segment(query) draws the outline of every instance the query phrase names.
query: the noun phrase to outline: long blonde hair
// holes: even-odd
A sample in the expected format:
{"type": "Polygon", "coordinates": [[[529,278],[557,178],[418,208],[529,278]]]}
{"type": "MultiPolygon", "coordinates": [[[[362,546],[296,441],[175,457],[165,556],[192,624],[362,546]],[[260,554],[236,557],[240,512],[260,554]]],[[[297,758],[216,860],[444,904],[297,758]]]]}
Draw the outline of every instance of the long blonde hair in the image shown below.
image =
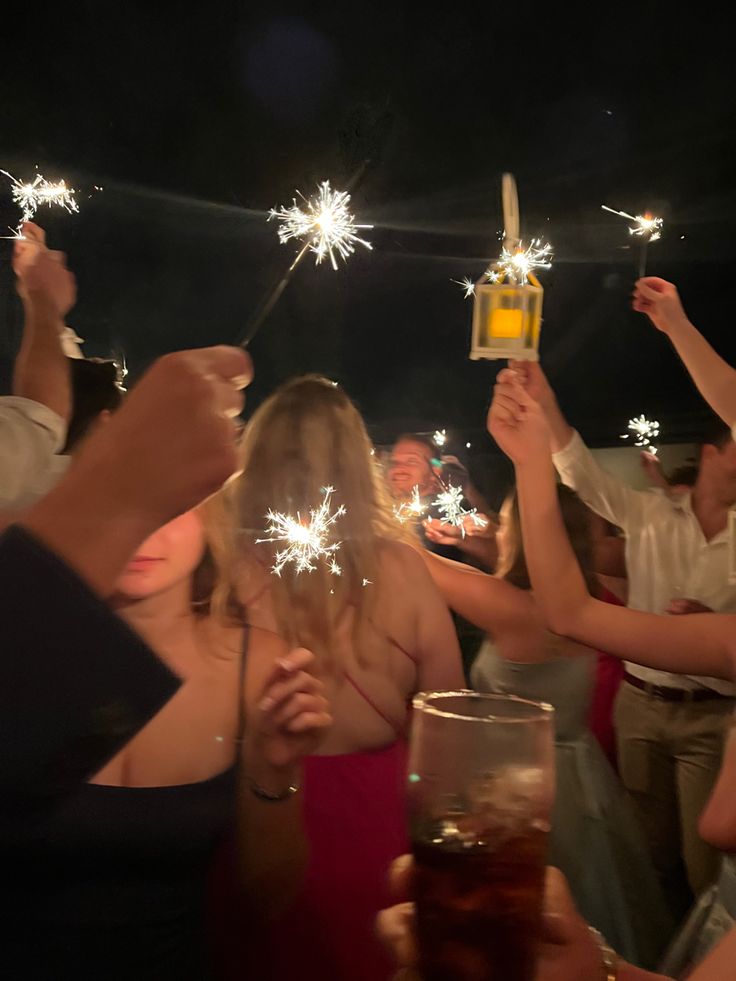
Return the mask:
{"type": "Polygon", "coordinates": [[[242,543],[252,556],[271,567],[279,544],[252,544],[264,535],[268,509],[305,517],[322,503],[325,488],[334,488],[331,504],[333,510],[343,504],[347,512],[334,523],[334,540],[342,543],[335,557],[341,569],[340,575],[333,575],[325,562],[318,562],[315,571],[296,574],[288,565],[279,576],[272,576],[271,595],[278,626],[289,643],[311,648],[328,670],[335,667],[335,629],[349,607],[353,610],[354,646],[358,657],[366,658],[368,628],[380,587],[379,552],[382,542],[408,537],[394,517],[384,479],[360,413],[339,385],[314,374],[288,380],[256,410],[242,436],[242,475],[231,487],[232,517],[240,531],[242,543]]]}

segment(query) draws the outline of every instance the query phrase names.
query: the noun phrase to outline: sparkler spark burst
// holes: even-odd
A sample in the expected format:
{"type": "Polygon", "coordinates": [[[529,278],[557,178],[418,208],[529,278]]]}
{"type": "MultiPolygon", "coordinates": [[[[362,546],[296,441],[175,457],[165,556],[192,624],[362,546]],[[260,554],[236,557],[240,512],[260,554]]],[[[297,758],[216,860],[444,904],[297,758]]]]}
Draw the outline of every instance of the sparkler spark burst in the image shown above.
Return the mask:
{"type": "Polygon", "coordinates": [[[447,441],[447,434],[445,429],[435,431],[432,438],[436,446],[441,447],[445,445],[447,441]]]}
{"type": "Polygon", "coordinates": [[[335,489],[327,486],[323,491],[323,500],[318,508],[310,510],[309,522],[305,522],[297,511],[296,517],[269,509],[267,516],[269,523],[265,530],[266,538],[257,539],[255,543],[274,542],[285,542],[285,548],[277,550],[271,572],[279,576],[286,565],[293,562],[296,574],[315,571],[318,561],[322,560],[333,575],[339,576],[343,571],[335,559],[335,554],[341,546],[341,542],[330,542],[332,527],[339,518],[346,513],[346,508],[341,505],[333,512],[331,508],[331,498],[335,489]]]}
{"type": "Polygon", "coordinates": [[[421,499],[418,485],[414,485],[411,496],[409,500],[401,503],[393,509],[394,515],[401,524],[418,517],[425,513],[427,509],[427,505],[423,503],[421,499]]]}
{"type": "Polygon", "coordinates": [[[636,447],[647,448],[648,452],[655,454],[657,453],[657,447],[651,442],[660,435],[660,425],[658,421],[654,420],[650,421],[642,414],[629,420],[627,428],[630,431],[621,435],[620,439],[627,439],[633,434],[636,447]]]}
{"type": "Polygon", "coordinates": [[[370,250],[372,245],[356,233],[360,230],[373,228],[372,225],[357,224],[354,215],[349,211],[350,193],[343,191],[334,191],[327,180],[319,185],[317,195],[308,199],[297,192],[305,206],[300,206],[294,197],[292,207],[281,207],[270,211],[268,221],[274,219],[281,223],[278,232],[279,241],[284,244],[293,239],[301,240],[303,247],[294,265],[308,249],[316,255],[316,264],[320,264],[328,254],[333,268],[337,270],[336,253],[344,261],[355,252],[355,245],[359,243],[370,250]]]}
{"type": "Polygon", "coordinates": [[[467,276],[460,280],[450,280],[464,289],[464,298],[469,298],[475,295],[475,283],[467,276]]]}
{"type": "MultiPolygon", "coordinates": [[[[499,260],[495,269],[511,282],[517,285],[523,286],[528,284],[529,275],[536,269],[547,269],[551,268],[552,246],[548,243],[542,244],[541,239],[533,239],[525,249],[521,242],[513,251],[504,246],[499,260]]],[[[490,278],[489,273],[495,270],[490,270],[485,274],[491,282],[497,281],[490,278]]]]}
{"type": "Polygon", "coordinates": [[[661,231],[663,224],[663,218],[653,216],[648,213],[643,216],[639,215],[635,216],[622,211],[617,211],[603,204],[601,209],[627,219],[635,223],[629,229],[630,234],[639,237],[646,238],[648,242],[654,242],[661,238],[661,231]]]}
{"type": "Polygon", "coordinates": [[[465,535],[465,521],[469,518],[477,527],[485,527],[487,523],[486,519],[477,513],[475,508],[469,510],[463,507],[462,503],[464,496],[462,488],[449,484],[443,488],[431,505],[441,513],[443,522],[460,528],[464,539],[465,535]]]}
{"type": "Polygon", "coordinates": [[[51,182],[38,173],[32,182],[22,182],[6,171],[0,170],[3,175],[9,178],[12,183],[12,194],[13,200],[21,209],[22,215],[21,222],[29,221],[33,218],[41,205],[61,207],[71,213],[77,213],[79,209],[74,196],[75,190],[67,186],[64,180],[51,182]]]}

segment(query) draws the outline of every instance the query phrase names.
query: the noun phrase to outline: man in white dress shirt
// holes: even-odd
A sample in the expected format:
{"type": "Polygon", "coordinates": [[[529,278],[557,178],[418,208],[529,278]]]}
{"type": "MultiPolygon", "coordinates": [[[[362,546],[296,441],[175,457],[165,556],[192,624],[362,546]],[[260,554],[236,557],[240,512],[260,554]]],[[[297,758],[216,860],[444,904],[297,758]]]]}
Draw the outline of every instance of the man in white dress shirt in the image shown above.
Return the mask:
{"type": "MultiPolygon", "coordinates": [[[[703,437],[698,479],[691,492],[675,497],[634,490],[602,468],[566,420],[539,365],[526,363],[514,365],[524,375],[531,394],[544,407],[552,432],[554,463],[563,482],[572,488],[597,513],[625,531],[630,608],[670,615],[707,611],[736,613],[736,586],[729,584],[728,510],[736,500],[736,445],[727,426],[715,421],[713,433],[703,437]]],[[[716,679],[663,673],[628,663],[615,710],[620,774],[637,806],[666,896],[676,916],[684,915],[693,898],[714,881],[718,870],[718,853],[701,840],[697,823],[720,768],[726,724],[733,710],[736,686],[716,679]]]]}

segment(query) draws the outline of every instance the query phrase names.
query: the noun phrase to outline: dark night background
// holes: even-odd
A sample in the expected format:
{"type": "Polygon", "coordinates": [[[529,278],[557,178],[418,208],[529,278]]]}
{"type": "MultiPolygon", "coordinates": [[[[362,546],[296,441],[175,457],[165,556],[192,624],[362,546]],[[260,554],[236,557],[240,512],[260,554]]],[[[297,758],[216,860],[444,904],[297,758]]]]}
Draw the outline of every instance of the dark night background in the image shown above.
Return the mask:
{"type": "MultiPolygon", "coordinates": [[[[295,254],[265,221],[267,210],[328,177],[339,188],[370,158],[352,201],[360,220],[373,223],[373,253],[360,249],[338,273],[307,258],[251,348],[257,370],[250,407],[290,374],[318,369],[341,381],[358,402],[379,441],[401,429],[446,427],[478,454],[493,449],[483,430],[486,401],[498,364],[467,360],[471,306],[451,279],[479,275],[498,250],[501,171],[512,170],[518,179],[524,237],[547,236],[555,247],[554,269],[542,275],[546,295],[541,357],[572,421],[594,445],[615,444],[632,413],[660,418],[666,442],[690,437],[701,404],[665,338],[627,308],[638,254],[628,249],[627,222],[600,211],[602,202],[636,214],[649,209],[665,218],[664,238],[650,248],[648,271],[677,282],[691,318],[731,362],[736,362],[732,281],[736,211],[734,54],[731,38],[715,15],[677,17],[671,4],[590,5],[577,17],[553,4],[536,20],[529,8],[445,5],[318,3],[269,7],[215,0],[206,5],[87,2],[4,12],[0,67],[0,166],[19,176],[65,177],[77,190],[80,214],[38,213],[53,246],[66,249],[79,281],[80,302],[69,318],[92,356],[124,351],[133,377],[159,352],[238,339],[249,315],[295,254]]],[[[21,325],[4,243],[0,243],[0,360],[6,381],[21,325]]],[[[2,227],[19,220],[3,178],[0,205],[2,227]]]]}

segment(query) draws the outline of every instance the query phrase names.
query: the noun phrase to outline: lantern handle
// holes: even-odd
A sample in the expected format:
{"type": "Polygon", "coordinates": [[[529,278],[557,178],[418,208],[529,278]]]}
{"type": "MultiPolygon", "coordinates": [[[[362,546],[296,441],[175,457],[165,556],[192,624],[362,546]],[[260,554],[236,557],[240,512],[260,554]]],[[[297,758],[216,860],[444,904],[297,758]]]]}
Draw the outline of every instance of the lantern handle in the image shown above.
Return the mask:
{"type": "Polygon", "coordinates": [[[507,172],[502,175],[502,206],[504,222],[504,245],[509,251],[513,251],[520,243],[520,216],[518,195],[516,183],[513,174],[507,172]]]}

